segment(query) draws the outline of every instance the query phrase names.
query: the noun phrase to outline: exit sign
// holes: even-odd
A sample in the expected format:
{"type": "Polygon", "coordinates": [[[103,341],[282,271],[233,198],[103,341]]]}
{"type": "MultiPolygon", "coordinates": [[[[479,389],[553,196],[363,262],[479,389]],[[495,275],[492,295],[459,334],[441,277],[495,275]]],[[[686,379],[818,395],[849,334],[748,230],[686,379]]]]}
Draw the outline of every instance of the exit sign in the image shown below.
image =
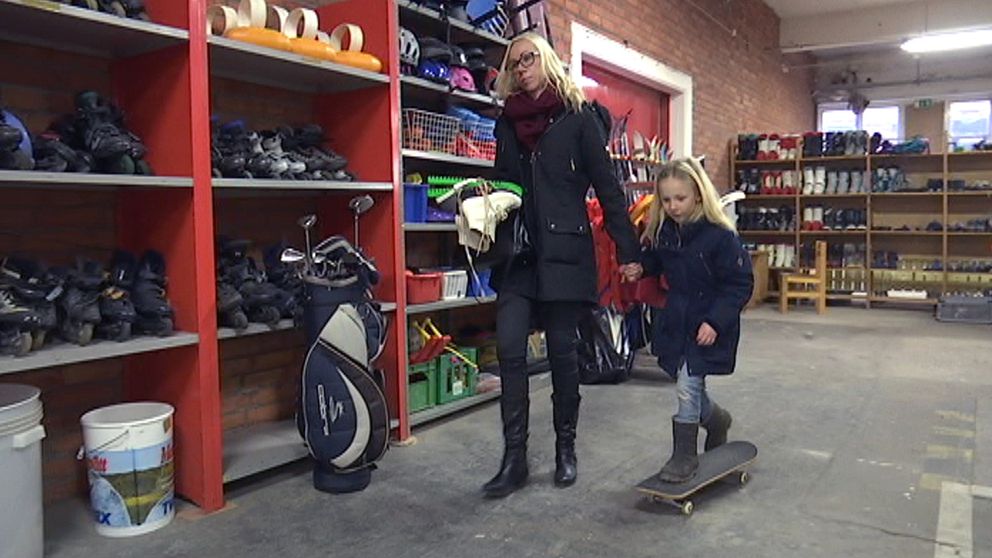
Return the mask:
{"type": "Polygon", "coordinates": [[[915,102],[916,108],[922,108],[920,109],[931,108],[933,105],[933,99],[920,99],[915,102]]]}

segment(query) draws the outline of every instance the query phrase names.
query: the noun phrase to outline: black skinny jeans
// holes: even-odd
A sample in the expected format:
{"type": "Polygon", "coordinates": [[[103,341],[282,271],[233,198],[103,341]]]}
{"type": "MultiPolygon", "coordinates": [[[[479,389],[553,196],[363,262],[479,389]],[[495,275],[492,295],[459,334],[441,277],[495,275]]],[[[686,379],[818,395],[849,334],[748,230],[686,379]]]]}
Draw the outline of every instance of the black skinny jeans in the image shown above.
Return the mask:
{"type": "Polygon", "coordinates": [[[527,351],[527,340],[530,328],[532,312],[536,313],[545,332],[548,348],[548,355],[552,372],[553,391],[556,397],[578,396],[579,386],[577,354],[577,326],[582,311],[587,304],[580,302],[543,302],[508,292],[499,294],[497,302],[497,343],[503,398],[507,400],[526,400],[529,392],[529,384],[526,361],[527,351]]]}

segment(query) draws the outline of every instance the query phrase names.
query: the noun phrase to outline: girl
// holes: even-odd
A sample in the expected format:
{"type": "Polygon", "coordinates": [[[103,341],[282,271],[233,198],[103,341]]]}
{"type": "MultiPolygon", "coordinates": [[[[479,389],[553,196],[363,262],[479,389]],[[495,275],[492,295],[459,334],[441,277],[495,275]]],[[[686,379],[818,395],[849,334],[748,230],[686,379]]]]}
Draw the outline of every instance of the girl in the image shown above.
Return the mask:
{"type": "MultiPolygon", "coordinates": [[[[575,439],[580,397],[576,349],[577,329],[580,313],[597,300],[596,258],[584,199],[591,183],[604,210],[607,230],[617,245],[618,257],[626,276],[640,270],[637,237],[626,211],[625,200],[606,150],[606,133],[580,90],[566,74],[560,60],[544,38],[531,32],[514,39],[507,49],[497,84],[497,94],[506,101],[504,111],[496,126],[497,147],[496,178],[515,182],[524,186],[523,204],[518,217],[526,234],[526,249],[520,250],[492,272],[492,285],[497,291],[497,346],[502,388],[500,401],[505,451],[499,472],[483,487],[487,496],[504,497],[524,484],[528,475],[526,444],[528,434],[529,388],[525,345],[533,315],[545,329],[553,381],[553,422],[556,435],[555,486],[566,487],[576,481],[575,439]]],[[[497,239],[521,236],[504,227],[497,234],[497,239]]],[[[513,216],[503,223],[514,223],[513,216]]]]}
{"type": "Polygon", "coordinates": [[[705,450],[710,450],[726,442],[732,416],[708,397],[705,382],[707,374],[725,375],[733,373],[740,332],[740,313],[751,296],[753,280],[749,254],[743,248],[732,221],[724,212],[716,189],[698,161],[688,158],[671,161],[662,168],[656,182],[649,223],[641,239],[651,246],[643,251],[645,273],[652,275],[665,274],[669,287],[667,305],[654,326],[653,348],[663,369],[677,372],[678,413],[673,417],[673,453],[658,475],[661,481],[676,483],[692,479],[698,467],[697,436],[700,424],[706,431],[705,450]]]}

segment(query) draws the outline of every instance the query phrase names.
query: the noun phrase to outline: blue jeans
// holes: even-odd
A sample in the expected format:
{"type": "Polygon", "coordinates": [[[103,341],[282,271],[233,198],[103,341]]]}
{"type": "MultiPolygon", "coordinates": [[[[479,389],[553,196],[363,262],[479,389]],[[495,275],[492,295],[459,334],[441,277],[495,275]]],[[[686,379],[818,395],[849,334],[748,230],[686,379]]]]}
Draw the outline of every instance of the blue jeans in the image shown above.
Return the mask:
{"type": "Polygon", "coordinates": [[[677,374],[678,413],[673,417],[676,422],[685,423],[697,423],[704,422],[710,417],[712,403],[706,391],[705,376],[690,376],[687,365],[684,360],[677,374]]]}

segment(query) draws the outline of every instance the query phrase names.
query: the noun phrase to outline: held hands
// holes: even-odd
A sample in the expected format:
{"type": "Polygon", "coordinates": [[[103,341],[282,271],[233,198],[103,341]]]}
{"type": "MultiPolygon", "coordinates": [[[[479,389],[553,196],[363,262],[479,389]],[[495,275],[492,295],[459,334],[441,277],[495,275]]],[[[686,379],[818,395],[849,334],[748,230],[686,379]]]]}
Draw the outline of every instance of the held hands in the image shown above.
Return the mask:
{"type": "Polygon", "coordinates": [[[714,344],[717,338],[717,333],[708,323],[704,322],[699,327],[696,340],[698,345],[703,346],[709,346],[714,344]]]}
{"type": "Polygon", "coordinates": [[[638,263],[629,263],[620,266],[619,270],[622,276],[622,282],[637,282],[643,275],[643,267],[638,263]]]}

